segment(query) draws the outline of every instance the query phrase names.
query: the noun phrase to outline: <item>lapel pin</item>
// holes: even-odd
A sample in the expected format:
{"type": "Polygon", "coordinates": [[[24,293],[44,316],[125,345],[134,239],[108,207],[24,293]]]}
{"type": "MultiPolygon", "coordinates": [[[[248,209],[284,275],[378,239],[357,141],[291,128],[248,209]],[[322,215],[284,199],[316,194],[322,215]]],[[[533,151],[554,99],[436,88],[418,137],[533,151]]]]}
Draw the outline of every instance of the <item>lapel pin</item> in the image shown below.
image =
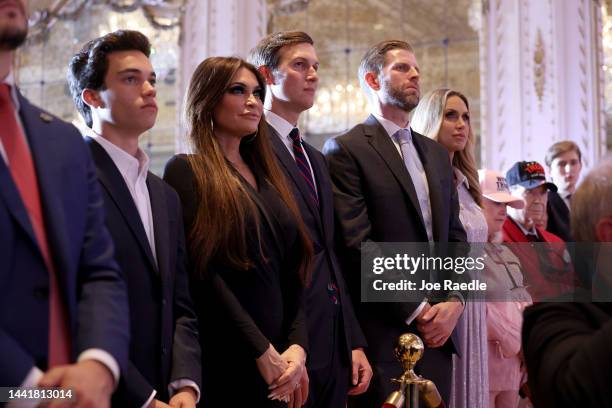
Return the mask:
{"type": "Polygon", "coordinates": [[[40,114],[40,119],[47,123],[48,123],[52,122],[53,118],[52,116],[46,113],[42,112],[40,114]]]}

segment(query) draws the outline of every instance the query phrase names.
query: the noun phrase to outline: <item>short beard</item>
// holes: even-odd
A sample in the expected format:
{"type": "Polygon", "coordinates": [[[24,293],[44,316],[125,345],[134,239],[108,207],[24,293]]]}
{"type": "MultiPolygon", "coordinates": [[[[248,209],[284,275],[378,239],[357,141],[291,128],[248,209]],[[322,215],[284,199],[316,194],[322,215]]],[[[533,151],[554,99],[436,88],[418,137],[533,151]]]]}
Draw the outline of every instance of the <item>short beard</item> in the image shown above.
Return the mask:
{"type": "Polygon", "coordinates": [[[5,51],[12,51],[20,47],[26,40],[28,31],[27,28],[21,29],[10,28],[0,32],[0,50],[5,51]]]}
{"type": "Polygon", "coordinates": [[[418,105],[419,101],[419,97],[412,95],[408,96],[401,91],[390,86],[388,82],[383,83],[383,87],[387,96],[387,104],[394,106],[406,112],[410,112],[418,105]]]}

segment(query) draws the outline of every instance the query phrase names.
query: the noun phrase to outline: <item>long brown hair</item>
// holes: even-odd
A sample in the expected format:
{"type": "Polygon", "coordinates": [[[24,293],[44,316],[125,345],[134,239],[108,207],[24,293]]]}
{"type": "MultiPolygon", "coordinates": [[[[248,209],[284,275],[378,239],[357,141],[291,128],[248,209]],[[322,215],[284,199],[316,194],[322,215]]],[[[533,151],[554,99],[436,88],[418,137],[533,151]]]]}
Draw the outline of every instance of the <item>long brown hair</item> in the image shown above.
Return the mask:
{"type": "MultiPolygon", "coordinates": [[[[455,96],[459,97],[464,103],[469,112],[469,104],[467,99],[462,93],[448,89],[437,89],[425,95],[414,110],[413,116],[411,122],[411,127],[416,131],[434,140],[438,141],[439,134],[444,117],[444,111],[447,102],[450,97],[455,96]]],[[[466,176],[469,186],[469,193],[477,204],[482,208],[482,196],[478,176],[474,150],[475,148],[475,142],[471,124],[468,124],[468,136],[466,145],[464,149],[456,152],[453,156],[452,166],[458,169],[466,176]]]]}
{"type": "MultiPolygon", "coordinates": [[[[249,220],[254,220],[258,235],[261,222],[257,208],[238,176],[225,157],[223,151],[214,134],[213,111],[221,101],[235,74],[243,67],[254,73],[263,94],[266,82],[254,66],[241,59],[233,57],[210,57],[198,65],[191,79],[187,94],[186,107],[186,117],[189,128],[189,137],[194,153],[188,157],[195,179],[199,203],[190,236],[190,251],[199,275],[207,275],[209,262],[213,258],[230,267],[245,270],[255,266],[248,254],[247,231],[249,220]]],[[[312,244],[307,234],[296,203],[281,170],[278,165],[267,134],[267,127],[262,115],[256,134],[242,138],[240,149],[242,157],[250,167],[257,166],[266,180],[272,184],[291,213],[297,225],[301,251],[301,259],[299,263],[299,275],[306,286],[309,281],[312,244]]]]}

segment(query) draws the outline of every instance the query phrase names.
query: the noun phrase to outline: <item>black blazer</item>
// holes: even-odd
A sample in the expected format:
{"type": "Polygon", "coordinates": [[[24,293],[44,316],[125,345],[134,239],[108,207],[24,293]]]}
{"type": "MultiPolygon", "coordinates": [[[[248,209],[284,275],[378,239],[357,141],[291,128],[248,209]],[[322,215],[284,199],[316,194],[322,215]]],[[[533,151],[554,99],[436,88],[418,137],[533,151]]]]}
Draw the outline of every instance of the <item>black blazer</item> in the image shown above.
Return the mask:
{"type": "Polygon", "coordinates": [[[303,220],[313,244],[314,253],[311,282],[305,293],[305,310],[307,318],[309,337],[309,351],[308,368],[313,369],[324,367],[330,364],[334,345],[333,308],[328,292],[327,286],[333,277],[339,289],[339,300],[341,308],[344,337],[340,351],[346,355],[347,362],[351,362],[351,350],[366,346],[366,341],[355,315],[334,248],[335,227],[332,186],[324,156],[312,146],[303,142],[304,149],[309,158],[314,174],[319,201],[319,210],[309,197],[309,191],[305,181],[300,175],[295,161],[291,156],[276,130],[268,124],[268,128],[273,149],[292,189],[303,220]]]}
{"type": "Polygon", "coordinates": [[[547,208],[547,213],[548,217],[546,230],[556,235],[566,242],[572,242],[574,241],[571,235],[570,226],[570,211],[561,196],[556,192],[548,191],[547,208]]]}
{"type": "MultiPolygon", "coordinates": [[[[368,119],[341,136],[327,141],[324,147],[333,184],[336,213],[342,232],[343,260],[351,274],[347,276],[353,297],[359,296],[360,247],[362,242],[427,242],[427,236],[414,186],[403,161],[391,139],[376,118],[371,115],[368,119]]],[[[447,151],[437,143],[413,131],[413,141],[427,174],[431,202],[433,238],[438,242],[465,242],[466,235],[459,219],[459,207],[456,189],[453,182],[452,170],[447,151]]],[[[404,321],[412,314],[420,303],[399,303],[355,303],[358,317],[369,345],[369,355],[372,361],[394,362],[393,349],[398,336],[410,329],[416,331],[414,324],[408,329],[404,321]]],[[[442,347],[448,354],[456,351],[452,341],[442,347]]]]}
{"type": "Polygon", "coordinates": [[[534,305],[525,310],[523,328],[523,349],[528,371],[529,384],[534,406],[543,408],[598,407],[612,407],[610,396],[610,384],[612,368],[612,303],[590,303],[590,294],[585,292],[584,299],[580,293],[561,300],[557,303],[547,302],[534,305]]]}
{"type": "Polygon", "coordinates": [[[190,379],[200,386],[201,381],[200,352],[197,323],[189,293],[184,235],[180,202],[175,191],[158,177],[151,173],[147,174],[147,185],[151,202],[157,263],[154,258],[138,211],[122,176],[110,157],[101,145],[91,138],[86,138],[96,165],[99,181],[102,187],[106,213],[106,224],[114,240],[117,260],[127,283],[130,312],[131,332],[130,361],[127,371],[122,374],[120,384],[113,398],[113,406],[142,406],[155,388],[157,399],[167,401],[169,383],[179,379],[190,379]]]}
{"type": "MultiPolygon", "coordinates": [[[[245,188],[259,211],[260,227],[259,234],[252,220],[248,220],[246,234],[249,256],[254,265],[248,271],[229,267],[213,257],[209,260],[207,276],[203,277],[200,271],[194,269],[190,286],[199,320],[203,358],[203,384],[201,405],[205,407],[227,404],[228,395],[236,406],[249,403],[253,406],[278,406],[268,399],[269,390],[256,366],[256,359],[264,353],[271,343],[280,354],[291,344],[298,344],[308,351],[308,342],[303,306],[303,288],[297,272],[297,265],[300,259],[295,221],[274,189],[264,178],[257,168],[251,167],[259,185],[259,192],[254,191],[244,180],[245,188]],[[239,389],[230,378],[239,378],[241,382],[239,389]],[[261,247],[265,257],[260,256],[259,247],[261,247]]],[[[164,179],[176,189],[182,201],[186,230],[191,231],[200,201],[192,169],[186,155],[176,155],[166,165],[164,179]]]]}

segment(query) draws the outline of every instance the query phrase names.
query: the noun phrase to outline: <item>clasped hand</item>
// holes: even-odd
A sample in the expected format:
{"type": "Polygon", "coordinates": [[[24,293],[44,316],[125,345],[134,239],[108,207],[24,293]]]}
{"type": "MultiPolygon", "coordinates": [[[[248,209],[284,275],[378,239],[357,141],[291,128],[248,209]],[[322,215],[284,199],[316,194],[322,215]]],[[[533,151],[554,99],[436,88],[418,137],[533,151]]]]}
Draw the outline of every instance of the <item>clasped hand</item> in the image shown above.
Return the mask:
{"type": "Polygon", "coordinates": [[[288,408],[298,408],[305,404],[308,394],[308,377],[305,365],[306,355],[304,349],[297,345],[292,345],[280,355],[271,343],[266,352],[256,360],[257,366],[263,378],[269,386],[270,392],[269,398],[288,402],[288,408]]]}
{"type": "Polygon", "coordinates": [[[426,345],[431,348],[434,348],[443,346],[452,333],[463,310],[462,304],[458,301],[448,301],[446,302],[438,303],[433,306],[427,304],[416,319],[418,329],[421,334],[426,345]]]}

